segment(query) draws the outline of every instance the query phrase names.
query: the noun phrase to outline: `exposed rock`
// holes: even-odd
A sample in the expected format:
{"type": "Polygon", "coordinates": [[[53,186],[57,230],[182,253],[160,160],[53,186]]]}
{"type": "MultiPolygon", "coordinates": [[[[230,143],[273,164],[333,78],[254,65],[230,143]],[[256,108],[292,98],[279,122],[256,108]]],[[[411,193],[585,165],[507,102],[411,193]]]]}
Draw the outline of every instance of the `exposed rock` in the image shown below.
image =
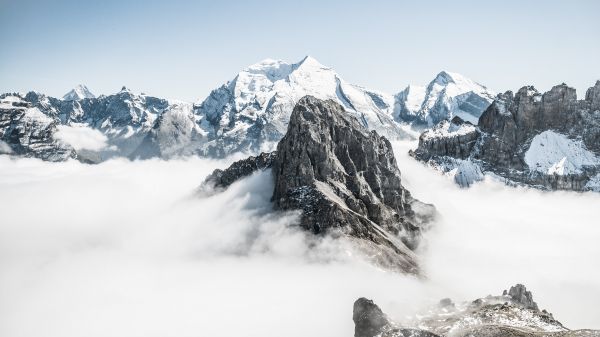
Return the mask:
{"type": "Polygon", "coordinates": [[[3,145],[3,153],[8,153],[28,157],[35,157],[50,161],[61,161],[77,157],[73,148],[56,140],[53,136],[57,129],[58,122],[42,113],[38,108],[32,107],[21,100],[13,102],[4,102],[0,104],[0,139],[3,145]]]}
{"type": "Polygon", "coordinates": [[[360,298],[355,301],[353,308],[353,320],[355,324],[355,337],[373,337],[379,335],[387,328],[389,328],[389,322],[387,318],[380,308],[371,300],[364,298],[360,298]]]}
{"type": "Polygon", "coordinates": [[[600,80],[589,89],[584,100],[577,100],[575,90],[564,84],[558,85],[542,95],[532,87],[523,87],[515,94],[509,91],[499,95],[480,117],[477,127],[468,132],[456,134],[452,129],[456,123],[443,122],[434,128],[423,133],[420,137],[418,148],[410,153],[416,158],[446,172],[454,172],[464,160],[479,167],[482,173],[490,172],[509,183],[524,184],[550,190],[562,189],[579,191],[590,190],[600,190],[600,107],[598,102],[600,95],[600,80]]]}
{"type": "Polygon", "coordinates": [[[600,330],[570,330],[554,319],[552,315],[545,310],[539,311],[529,291],[522,285],[518,284],[507,291],[501,296],[489,296],[472,301],[455,305],[448,305],[452,302],[448,299],[442,300],[441,304],[416,315],[414,319],[406,322],[404,327],[397,323],[392,321],[371,301],[362,298],[354,303],[354,317],[357,311],[357,302],[361,313],[370,313],[361,315],[365,318],[361,320],[354,319],[356,332],[361,331],[361,335],[355,334],[355,336],[373,337],[372,333],[379,334],[383,337],[427,336],[460,337],[503,337],[507,336],[530,337],[600,337],[600,330]],[[373,317],[373,325],[367,317],[373,317]]]}
{"type": "Polygon", "coordinates": [[[240,179],[246,177],[259,170],[264,170],[270,168],[276,155],[275,151],[270,153],[262,153],[257,156],[251,156],[245,159],[237,161],[232,164],[225,170],[217,169],[212,172],[205,180],[204,186],[210,186],[211,188],[224,189],[230,186],[231,184],[240,179]]]}
{"type": "Polygon", "coordinates": [[[258,169],[264,169],[271,166],[275,185],[272,199],[276,210],[301,210],[300,226],[316,234],[329,233],[335,235],[343,235],[357,241],[358,245],[374,257],[377,263],[387,268],[418,274],[418,264],[411,250],[417,246],[423,229],[435,214],[433,206],[417,201],[403,186],[390,142],[373,131],[369,131],[353,117],[345,113],[342,106],[333,101],[323,101],[307,95],[300,100],[293,110],[286,135],[278,144],[276,153],[263,155],[234,163],[229,169],[215,171],[207,180],[203,186],[224,187],[258,169]]]}
{"type": "Polygon", "coordinates": [[[518,284],[512,287],[511,287],[507,294],[511,299],[515,303],[521,304],[523,307],[537,311],[539,310],[537,303],[533,301],[533,297],[531,292],[527,290],[525,286],[521,284],[518,284]]]}

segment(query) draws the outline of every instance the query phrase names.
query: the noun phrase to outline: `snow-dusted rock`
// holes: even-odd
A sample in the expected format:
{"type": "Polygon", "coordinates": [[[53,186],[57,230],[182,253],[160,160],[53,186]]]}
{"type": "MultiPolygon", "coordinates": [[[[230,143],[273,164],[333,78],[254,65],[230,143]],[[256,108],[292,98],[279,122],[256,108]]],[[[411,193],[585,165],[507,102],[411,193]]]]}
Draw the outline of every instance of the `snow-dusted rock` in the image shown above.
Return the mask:
{"type": "Polygon", "coordinates": [[[363,126],[376,131],[389,138],[409,137],[392,118],[394,102],[393,96],[372,91],[346,82],[332,69],[321,64],[314,58],[308,56],[298,63],[290,63],[268,59],[249,67],[238,74],[235,78],[214,91],[202,102],[196,106],[195,113],[201,118],[200,123],[208,138],[206,145],[201,148],[201,152],[215,156],[222,156],[238,151],[244,151],[252,153],[271,150],[285,134],[292,109],[301,97],[308,95],[321,99],[332,99],[344,107],[347,113],[357,118],[363,126]]]}
{"type": "Polygon", "coordinates": [[[538,336],[555,337],[600,337],[600,330],[571,330],[565,327],[546,310],[540,310],[534,301],[531,293],[522,285],[518,284],[499,296],[489,296],[469,302],[454,304],[448,299],[407,321],[402,325],[390,320],[373,301],[361,298],[355,302],[353,314],[355,325],[355,337],[371,337],[375,336],[388,337],[450,337],[468,337],[472,336],[485,337],[502,337],[506,336],[523,337],[534,337],[538,336]]]}
{"type": "Polygon", "coordinates": [[[63,100],[68,101],[80,100],[88,98],[93,98],[97,97],[84,85],[80,84],[78,85],[63,96],[63,100]]]}
{"type": "Polygon", "coordinates": [[[271,168],[275,184],[272,200],[277,210],[297,210],[301,212],[300,227],[317,234],[327,233],[348,238],[362,251],[373,257],[373,262],[385,268],[411,273],[419,273],[419,267],[412,251],[418,244],[421,232],[435,214],[434,208],[415,199],[401,184],[400,172],[397,166],[390,142],[375,131],[370,131],[355,118],[344,110],[343,106],[332,100],[323,101],[307,95],[298,102],[293,110],[286,134],[279,143],[274,154],[264,154],[234,163],[226,170],[216,170],[203,185],[202,191],[226,187],[234,181],[250,174],[254,171],[271,168]]]}
{"type": "Polygon", "coordinates": [[[523,87],[514,95],[510,91],[499,95],[489,108],[483,113],[476,128],[462,134],[450,130],[448,122],[444,122],[421,135],[418,148],[410,153],[416,158],[427,163],[449,174],[465,161],[478,167],[482,173],[491,173],[509,183],[524,184],[551,190],[561,189],[581,191],[590,190],[598,191],[596,178],[600,172],[600,107],[597,101],[600,94],[600,80],[589,89],[584,100],[577,100],[575,89],[563,84],[554,87],[548,92],[541,94],[532,87],[523,87]]]}
{"type": "MultiPolygon", "coordinates": [[[[140,145],[159,117],[166,111],[183,110],[191,113],[192,105],[188,103],[172,103],[166,100],[149,96],[136,94],[124,87],[114,95],[63,100],[47,96],[37,92],[30,92],[25,95],[14,93],[0,95],[1,100],[0,108],[12,109],[16,106],[27,107],[26,115],[36,116],[37,123],[25,123],[28,119],[4,116],[4,119],[11,122],[5,127],[12,130],[19,129],[38,134],[44,133],[45,146],[52,147],[54,143],[66,143],[57,132],[61,129],[56,126],[65,126],[64,130],[91,130],[99,132],[105,137],[106,146],[98,147],[91,151],[85,149],[86,155],[82,159],[83,150],[71,147],[70,151],[75,149],[75,154],[66,156],[59,152],[55,155],[50,156],[39,151],[34,151],[29,147],[23,147],[20,142],[12,138],[4,141],[12,148],[14,154],[38,157],[47,160],[63,160],[74,157],[87,161],[97,162],[113,156],[130,156],[140,145]]],[[[99,139],[98,134],[94,132],[80,132],[78,136],[83,138],[86,134],[99,139]]],[[[79,144],[90,144],[84,139],[80,139],[79,144]]],[[[176,132],[185,131],[183,128],[176,132]]]]}
{"type": "Polygon", "coordinates": [[[456,116],[475,125],[481,114],[493,101],[495,94],[484,86],[473,81],[459,74],[442,71],[425,87],[411,85],[395,96],[395,102],[394,117],[399,121],[408,121],[417,124],[432,126],[443,120],[449,120],[456,116]]]}

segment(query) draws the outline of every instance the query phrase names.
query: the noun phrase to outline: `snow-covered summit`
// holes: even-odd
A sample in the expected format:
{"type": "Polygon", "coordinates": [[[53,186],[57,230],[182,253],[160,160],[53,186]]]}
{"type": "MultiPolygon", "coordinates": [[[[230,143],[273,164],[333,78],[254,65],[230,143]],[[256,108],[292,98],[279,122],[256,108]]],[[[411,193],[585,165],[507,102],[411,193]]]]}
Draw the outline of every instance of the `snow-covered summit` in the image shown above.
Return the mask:
{"type": "Polygon", "coordinates": [[[464,120],[476,124],[480,115],[493,101],[495,94],[484,86],[458,73],[442,71],[425,87],[410,85],[404,90],[396,95],[396,107],[393,116],[398,120],[406,120],[431,126],[443,120],[450,119],[455,116],[459,116],[464,120]]]}
{"type": "Polygon", "coordinates": [[[210,95],[196,107],[195,113],[200,116],[202,128],[214,142],[207,145],[225,154],[240,150],[253,152],[262,149],[262,145],[276,142],[285,134],[291,111],[300,98],[310,95],[320,99],[331,99],[344,106],[345,110],[359,119],[362,124],[390,138],[398,138],[405,134],[393,119],[392,114],[394,102],[392,96],[372,91],[346,82],[332,69],[323,65],[311,56],[307,56],[297,63],[291,63],[279,60],[267,59],[248,67],[242,71],[232,80],[212,91],[210,95]]]}
{"type": "Polygon", "coordinates": [[[78,85],[63,96],[63,100],[68,101],[75,101],[88,98],[93,98],[97,97],[84,85],[80,84],[78,85]]]}

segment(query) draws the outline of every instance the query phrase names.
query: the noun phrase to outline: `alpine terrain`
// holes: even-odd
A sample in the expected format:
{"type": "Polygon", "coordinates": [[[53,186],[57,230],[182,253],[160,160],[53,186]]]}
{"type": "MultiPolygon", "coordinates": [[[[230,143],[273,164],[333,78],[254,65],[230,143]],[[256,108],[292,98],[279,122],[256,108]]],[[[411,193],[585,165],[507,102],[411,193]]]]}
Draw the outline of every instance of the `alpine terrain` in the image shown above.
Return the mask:
{"type": "Polygon", "coordinates": [[[542,95],[532,86],[523,87],[514,94],[510,91],[499,95],[480,117],[477,126],[456,117],[450,121],[444,121],[420,135],[418,148],[411,155],[435,168],[452,175],[460,185],[467,186],[487,175],[503,180],[510,184],[522,184],[550,190],[600,191],[600,81],[588,89],[583,100],[577,100],[575,89],[563,84],[556,86],[542,95]]]}
{"type": "Polygon", "coordinates": [[[353,320],[355,324],[355,337],[444,337],[448,336],[459,337],[475,336],[482,337],[501,337],[505,336],[520,337],[534,337],[538,336],[555,337],[595,337],[600,336],[600,330],[571,330],[565,327],[546,310],[540,310],[531,293],[522,284],[517,284],[508,290],[504,290],[502,295],[496,296],[489,295],[470,302],[456,304],[447,298],[440,301],[438,305],[419,315],[406,324],[399,324],[390,320],[376,304],[365,298],[360,298],[354,303],[353,312],[353,320]]]}
{"type": "Polygon", "coordinates": [[[315,234],[325,233],[350,239],[365,254],[372,257],[373,262],[388,269],[416,274],[420,272],[417,258],[413,251],[419,243],[421,234],[436,213],[433,206],[417,201],[401,184],[400,172],[397,166],[390,142],[375,131],[370,131],[357,119],[345,111],[343,106],[333,100],[321,100],[311,96],[306,96],[299,100],[292,112],[287,132],[273,153],[266,153],[237,162],[224,170],[217,170],[207,178],[201,189],[203,193],[226,188],[232,183],[259,170],[271,169],[274,182],[273,200],[275,210],[300,210],[300,227],[315,234]]]}

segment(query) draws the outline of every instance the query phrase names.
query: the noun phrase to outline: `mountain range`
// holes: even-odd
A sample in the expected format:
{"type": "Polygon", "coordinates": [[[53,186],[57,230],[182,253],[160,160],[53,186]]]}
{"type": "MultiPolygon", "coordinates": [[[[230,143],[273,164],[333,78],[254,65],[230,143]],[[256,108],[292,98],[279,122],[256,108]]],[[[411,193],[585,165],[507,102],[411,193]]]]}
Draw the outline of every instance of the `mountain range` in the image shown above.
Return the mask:
{"type": "Polygon", "coordinates": [[[195,155],[214,157],[224,157],[237,152],[252,154],[272,150],[285,133],[292,109],[301,97],[308,95],[321,99],[331,99],[342,105],[347,113],[357,118],[362,125],[392,140],[411,138],[414,133],[409,125],[430,125],[457,115],[475,120],[491,101],[492,93],[480,85],[458,74],[441,71],[427,87],[410,86],[396,95],[370,90],[347,82],[332,69],[307,56],[299,62],[293,63],[268,59],[250,66],[237,74],[234,78],[214,90],[203,100],[196,103],[169,100],[133,92],[125,87],[115,94],[95,96],[85,85],[79,85],[59,99],[38,92],[20,93],[8,93],[0,95],[0,142],[2,152],[54,161],[76,158],[88,162],[98,162],[117,156],[146,159],[155,157],[166,158],[195,155]],[[94,131],[100,132],[101,146],[86,147],[69,141],[69,137],[61,137],[61,133],[88,135],[94,131]]]}

